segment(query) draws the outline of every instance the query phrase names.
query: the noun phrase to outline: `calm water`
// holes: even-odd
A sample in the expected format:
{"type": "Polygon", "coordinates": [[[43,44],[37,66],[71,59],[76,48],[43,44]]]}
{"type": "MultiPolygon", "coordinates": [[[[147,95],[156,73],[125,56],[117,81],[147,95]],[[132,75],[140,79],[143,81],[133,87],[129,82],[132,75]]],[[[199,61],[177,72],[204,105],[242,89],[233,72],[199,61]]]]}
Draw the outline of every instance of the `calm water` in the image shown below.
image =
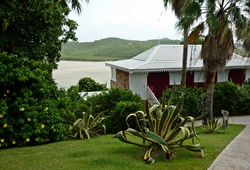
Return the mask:
{"type": "Polygon", "coordinates": [[[58,69],[53,71],[53,77],[60,88],[61,87],[67,88],[73,85],[77,85],[77,83],[81,78],[86,77],[90,77],[97,82],[103,84],[107,84],[107,87],[110,87],[110,82],[111,74],[110,67],[105,66],[105,62],[91,62],[71,61],[60,61],[58,64],[58,69]]]}

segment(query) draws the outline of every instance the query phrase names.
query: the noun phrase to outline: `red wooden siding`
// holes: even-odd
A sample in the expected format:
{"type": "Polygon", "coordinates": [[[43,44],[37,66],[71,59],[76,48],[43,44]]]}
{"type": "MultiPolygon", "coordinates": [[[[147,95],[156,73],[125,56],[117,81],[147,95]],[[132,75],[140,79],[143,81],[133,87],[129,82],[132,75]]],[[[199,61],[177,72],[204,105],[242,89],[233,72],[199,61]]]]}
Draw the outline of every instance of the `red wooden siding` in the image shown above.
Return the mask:
{"type": "MultiPolygon", "coordinates": [[[[166,85],[167,86],[171,88],[174,86],[170,85],[169,84],[169,72],[151,72],[153,73],[148,73],[148,76],[147,83],[150,88],[154,93],[157,98],[160,98],[162,96],[162,92],[166,89],[166,85]]],[[[186,85],[188,87],[193,87],[195,86],[200,87],[204,87],[205,84],[203,83],[194,83],[194,73],[193,71],[189,71],[187,72],[186,85]]]]}
{"type": "Polygon", "coordinates": [[[168,87],[169,85],[169,73],[167,72],[150,72],[152,73],[148,73],[147,83],[150,88],[154,93],[157,98],[160,98],[162,95],[163,90],[165,90],[167,85],[168,87]]]}
{"type": "Polygon", "coordinates": [[[229,71],[229,73],[228,80],[232,80],[235,84],[239,84],[240,85],[244,82],[245,78],[245,69],[233,69],[229,71]]]}
{"type": "MultiPolygon", "coordinates": [[[[166,86],[167,86],[171,88],[174,86],[169,85],[169,81],[170,77],[169,76],[169,72],[155,72],[153,73],[149,73],[148,76],[147,83],[148,85],[154,93],[157,98],[160,98],[162,95],[163,90],[165,90],[166,86]]],[[[228,80],[232,80],[235,84],[240,84],[240,85],[244,82],[245,78],[245,70],[243,69],[234,69],[229,71],[228,80]]],[[[194,80],[194,71],[189,71],[187,72],[186,85],[188,87],[195,87],[193,86],[200,87],[205,87],[205,83],[195,83],[194,80]]],[[[217,79],[217,75],[216,78],[215,83],[217,79]]]]}

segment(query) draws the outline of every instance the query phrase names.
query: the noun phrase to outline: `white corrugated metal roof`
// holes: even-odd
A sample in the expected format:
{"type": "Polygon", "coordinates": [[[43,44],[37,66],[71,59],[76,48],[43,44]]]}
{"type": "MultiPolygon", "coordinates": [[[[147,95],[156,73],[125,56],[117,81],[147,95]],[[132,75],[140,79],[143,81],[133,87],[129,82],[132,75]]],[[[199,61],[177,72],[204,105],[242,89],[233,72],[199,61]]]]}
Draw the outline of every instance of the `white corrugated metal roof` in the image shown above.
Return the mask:
{"type": "MultiPolygon", "coordinates": [[[[130,59],[118,61],[106,62],[106,66],[108,66],[123,70],[129,72],[151,72],[174,71],[178,71],[182,69],[182,67],[183,45],[158,45],[130,59]]],[[[201,45],[188,45],[188,53],[187,70],[199,70],[203,69],[203,61],[199,57],[201,49],[201,45]]],[[[249,67],[249,62],[248,64],[246,59],[234,53],[232,59],[228,62],[226,67],[231,68],[236,68],[249,67]]]]}

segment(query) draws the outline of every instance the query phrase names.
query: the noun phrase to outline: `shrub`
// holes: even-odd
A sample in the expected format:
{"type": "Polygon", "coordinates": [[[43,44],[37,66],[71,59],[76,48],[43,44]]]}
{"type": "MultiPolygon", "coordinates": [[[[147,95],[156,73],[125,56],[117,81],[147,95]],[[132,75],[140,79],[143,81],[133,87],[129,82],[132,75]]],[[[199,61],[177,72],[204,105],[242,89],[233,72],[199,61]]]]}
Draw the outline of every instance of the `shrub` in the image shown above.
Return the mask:
{"type": "Polygon", "coordinates": [[[60,106],[60,99],[59,97],[63,91],[58,91],[56,84],[50,77],[49,73],[43,69],[47,66],[43,63],[28,59],[24,57],[19,59],[16,55],[1,53],[0,56],[0,130],[0,144],[1,148],[8,147],[34,145],[57,141],[67,139],[65,134],[69,130],[70,126],[65,120],[67,116],[64,106],[60,106]]]}
{"type": "Polygon", "coordinates": [[[89,77],[85,77],[81,79],[80,79],[78,83],[80,93],[82,91],[88,92],[91,91],[103,91],[107,90],[107,88],[105,84],[101,84],[96,82],[92,79],[89,77]]]}
{"type": "Polygon", "coordinates": [[[108,92],[103,92],[97,96],[88,97],[86,101],[87,105],[92,107],[94,109],[94,113],[98,113],[103,112],[105,116],[107,116],[105,120],[104,121],[107,131],[107,133],[116,133],[120,130],[126,128],[126,123],[124,120],[125,117],[132,112],[143,109],[143,104],[142,100],[139,95],[135,94],[130,90],[128,90],[117,88],[112,88],[107,91],[108,92]]]}
{"type": "Polygon", "coordinates": [[[214,87],[214,101],[213,105],[214,115],[218,116],[222,116],[221,114],[221,110],[225,110],[229,111],[230,115],[235,115],[239,114],[238,106],[240,97],[240,92],[238,88],[238,85],[235,84],[231,81],[227,81],[229,82],[216,83],[214,87]]]}
{"type": "Polygon", "coordinates": [[[248,79],[244,81],[243,85],[250,85],[250,78],[248,78],[248,79]]]}
{"type": "Polygon", "coordinates": [[[238,89],[240,93],[240,98],[238,99],[237,106],[237,111],[238,111],[242,114],[250,114],[250,103],[249,105],[250,101],[250,83],[248,84],[249,83],[245,83],[241,86],[238,86],[238,89]]]}
{"type": "Polygon", "coordinates": [[[88,107],[85,101],[81,96],[79,93],[79,87],[77,86],[71,86],[68,90],[60,89],[60,93],[58,96],[59,99],[60,97],[59,105],[59,109],[66,112],[67,113],[65,113],[67,117],[66,120],[69,124],[73,124],[77,118],[81,118],[82,116],[82,111],[87,110],[88,107]]]}
{"type": "MultiPolygon", "coordinates": [[[[172,104],[176,103],[179,99],[179,95],[180,96],[182,92],[184,96],[184,100],[182,112],[181,112],[184,117],[189,115],[194,117],[198,117],[203,113],[204,109],[205,94],[202,88],[192,87],[194,88],[188,88],[184,86],[177,86],[175,87],[176,92],[174,96],[173,97],[173,103],[170,104],[172,104]]],[[[173,92],[173,89],[169,88],[166,88],[166,97],[169,98],[173,92]]]]}

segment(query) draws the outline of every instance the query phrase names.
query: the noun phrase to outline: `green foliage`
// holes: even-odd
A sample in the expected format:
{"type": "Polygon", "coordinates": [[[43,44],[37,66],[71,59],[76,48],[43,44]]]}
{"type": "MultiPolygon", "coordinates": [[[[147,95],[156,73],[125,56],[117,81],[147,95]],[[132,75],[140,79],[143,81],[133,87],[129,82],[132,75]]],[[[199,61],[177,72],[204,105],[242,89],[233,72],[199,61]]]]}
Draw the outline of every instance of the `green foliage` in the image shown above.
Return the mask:
{"type": "Polygon", "coordinates": [[[176,106],[171,105],[172,101],[172,94],[166,106],[165,93],[163,95],[163,100],[161,105],[156,104],[149,108],[148,106],[148,102],[146,102],[146,113],[139,111],[135,113],[130,114],[126,119],[127,122],[131,117],[134,117],[137,123],[138,127],[138,131],[134,129],[130,128],[124,131],[119,132],[114,136],[123,142],[140,146],[147,147],[148,149],[144,155],[144,159],[148,164],[154,163],[154,159],[151,157],[151,153],[154,148],[162,148],[166,155],[167,160],[171,158],[173,148],[185,147],[188,150],[196,152],[201,152],[202,157],[204,157],[203,153],[202,148],[199,144],[194,144],[194,138],[198,138],[194,125],[194,118],[190,116],[183,118],[180,114],[182,110],[183,100],[183,95],[180,96],[180,100],[176,106]],[[131,140],[126,136],[130,134],[143,139],[143,144],[137,143],[131,140]],[[184,144],[184,142],[189,139],[192,139],[192,144],[184,144]],[[189,121],[191,121],[191,126],[185,124],[189,121]]]}
{"type": "Polygon", "coordinates": [[[250,85],[250,78],[248,78],[248,79],[244,81],[243,85],[250,85]]]}
{"type": "Polygon", "coordinates": [[[91,106],[94,110],[93,116],[97,116],[94,114],[97,113],[103,112],[106,117],[104,123],[107,129],[107,133],[111,133],[115,134],[116,133],[122,129],[126,129],[127,128],[126,123],[124,118],[132,112],[143,109],[143,103],[139,95],[137,94],[133,94],[132,90],[128,90],[117,88],[112,88],[107,91],[102,93],[97,96],[92,96],[87,98],[86,103],[89,106],[87,107],[91,106]]]}
{"type": "MultiPolygon", "coordinates": [[[[182,92],[184,96],[183,108],[181,113],[182,115],[183,116],[187,116],[198,117],[203,113],[204,109],[205,94],[202,88],[192,87],[193,88],[188,88],[184,86],[176,86],[175,89],[176,91],[171,104],[177,103],[182,92]]],[[[170,97],[172,94],[174,89],[168,88],[166,88],[166,98],[170,98],[170,97]]]]}
{"type": "MultiPolygon", "coordinates": [[[[61,55],[62,53],[62,55],[61,59],[66,60],[75,60],[92,61],[96,61],[119,60],[131,58],[149,49],[158,44],[158,40],[138,41],[131,40],[127,40],[116,38],[107,38],[105,39],[99,40],[92,42],[83,42],[81,43],[69,42],[64,45],[63,44],[61,55]]],[[[160,39],[161,44],[179,44],[181,40],[160,39]]]]}
{"type": "Polygon", "coordinates": [[[49,78],[48,72],[43,69],[46,65],[46,64],[25,58],[19,58],[15,55],[3,53],[0,53],[0,128],[0,138],[2,141],[0,144],[1,148],[8,147],[35,145],[67,139],[65,134],[69,129],[69,125],[65,120],[68,115],[65,111],[64,107],[60,104],[60,98],[61,92],[57,90],[57,87],[54,81],[49,78]]]}
{"type": "Polygon", "coordinates": [[[82,91],[86,92],[93,91],[103,91],[107,90],[107,88],[105,84],[100,84],[94,81],[92,78],[88,77],[83,77],[85,78],[81,78],[78,82],[79,91],[82,92],[82,91]]]}
{"type": "Polygon", "coordinates": [[[61,89],[59,90],[59,94],[57,95],[58,99],[58,109],[62,112],[64,112],[65,118],[67,122],[67,123],[72,124],[74,123],[76,119],[81,117],[82,113],[82,110],[86,110],[84,109],[88,107],[87,106],[84,99],[80,96],[78,86],[71,86],[69,89],[65,90],[66,89],[61,89]]]}
{"type": "Polygon", "coordinates": [[[77,26],[76,22],[68,18],[69,10],[68,8],[62,8],[59,3],[55,1],[51,1],[25,0],[27,1],[20,0],[10,1],[4,0],[0,6],[0,23],[1,27],[0,40],[0,51],[2,50],[9,53],[16,54],[20,57],[25,57],[39,61],[47,61],[50,65],[50,69],[55,68],[56,66],[56,62],[58,62],[60,58],[61,45],[66,42],[70,39],[76,40],[74,31],[76,30],[77,26]]]}
{"type": "Polygon", "coordinates": [[[92,114],[92,111],[91,106],[89,110],[89,111],[81,113],[83,114],[81,119],[78,119],[73,125],[73,127],[78,129],[79,132],[74,135],[75,138],[76,136],[77,138],[78,134],[80,139],[84,139],[84,135],[85,136],[88,138],[86,139],[90,139],[91,135],[95,135],[97,136],[102,134],[106,134],[106,129],[105,125],[100,125],[100,124],[105,118],[106,117],[102,117],[103,112],[99,113],[95,118],[92,114]]]}
{"type": "MultiPolygon", "coordinates": [[[[119,130],[124,129],[124,130],[127,129],[126,121],[125,120],[128,115],[129,114],[136,111],[137,110],[143,108],[143,105],[141,101],[119,101],[109,113],[107,119],[106,117],[105,123],[110,134],[111,133],[117,133],[119,130]]],[[[132,128],[133,127],[135,128],[137,127],[135,121],[131,120],[129,120],[132,128]]]]}
{"type": "MultiPolygon", "coordinates": [[[[216,83],[214,89],[214,99],[213,103],[214,115],[218,117],[222,117],[221,112],[221,110],[225,110],[229,111],[230,115],[230,116],[235,115],[242,115],[249,114],[250,112],[250,106],[247,104],[250,103],[250,88],[247,82],[247,81],[240,86],[233,83],[233,82],[229,81],[228,82],[224,82],[216,83]]],[[[180,95],[182,91],[184,94],[184,102],[182,111],[182,115],[185,116],[189,115],[195,117],[196,117],[200,116],[203,112],[204,108],[205,94],[204,90],[201,88],[193,87],[195,88],[189,88],[181,86],[177,86],[176,89],[176,94],[173,98],[173,103],[177,102],[178,100],[178,95],[180,95]]],[[[167,88],[167,97],[169,97],[174,89],[168,88],[167,88]]]]}
{"type": "Polygon", "coordinates": [[[250,87],[249,78],[248,81],[245,83],[241,85],[243,86],[238,86],[238,90],[240,94],[240,98],[238,98],[237,103],[237,112],[239,112],[241,114],[250,114],[250,104],[249,106],[250,100],[250,87]]]}
{"type": "Polygon", "coordinates": [[[207,126],[204,126],[203,129],[204,130],[210,133],[221,132],[223,132],[218,130],[220,129],[224,126],[223,125],[220,121],[219,123],[219,120],[214,117],[212,120],[207,119],[207,126]]]}
{"type": "Polygon", "coordinates": [[[213,105],[214,109],[214,115],[221,116],[221,110],[225,110],[229,111],[230,115],[235,115],[239,114],[239,112],[238,107],[240,98],[240,92],[238,88],[238,85],[235,84],[231,81],[227,81],[229,82],[217,83],[215,84],[214,89],[214,101],[213,105]]]}

